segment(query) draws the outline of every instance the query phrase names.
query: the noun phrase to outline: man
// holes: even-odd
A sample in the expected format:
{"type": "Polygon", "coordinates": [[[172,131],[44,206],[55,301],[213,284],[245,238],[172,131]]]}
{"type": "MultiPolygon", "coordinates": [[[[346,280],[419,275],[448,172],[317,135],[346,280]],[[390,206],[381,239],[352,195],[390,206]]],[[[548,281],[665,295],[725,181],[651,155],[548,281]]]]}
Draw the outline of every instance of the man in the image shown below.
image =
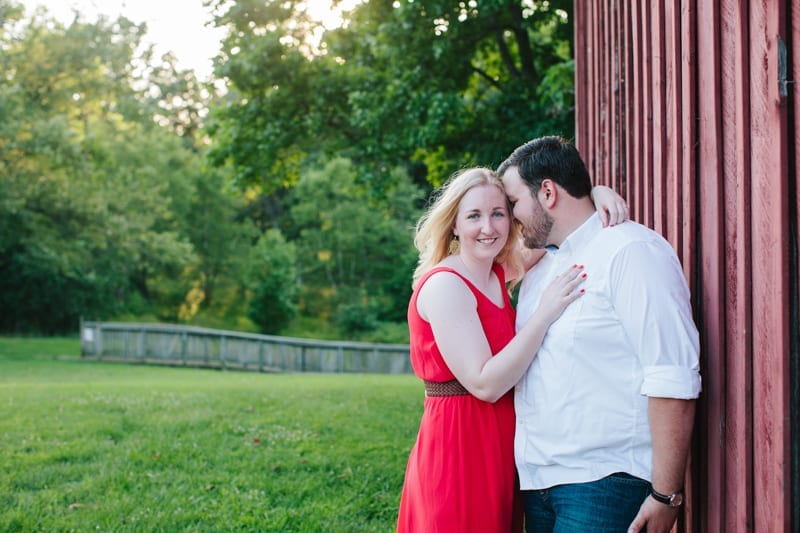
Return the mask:
{"type": "Polygon", "coordinates": [[[518,299],[517,326],[524,324],[535,308],[544,285],[569,264],[584,265],[587,276],[584,295],[564,311],[550,328],[535,358],[515,390],[516,416],[515,457],[525,501],[527,531],[569,533],[629,531],[668,532],[675,522],[683,497],[683,482],[697,399],[701,389],[698,332],[692,318],[689,292],[679,261],[668,242],[652,230],[630,221],[604,230],[590,197],[590,176],[576,148],[559,137],[542,137],[518,147],[498,169],[528,248],[546,248],[548,252],[523,280],[518,299]]]}

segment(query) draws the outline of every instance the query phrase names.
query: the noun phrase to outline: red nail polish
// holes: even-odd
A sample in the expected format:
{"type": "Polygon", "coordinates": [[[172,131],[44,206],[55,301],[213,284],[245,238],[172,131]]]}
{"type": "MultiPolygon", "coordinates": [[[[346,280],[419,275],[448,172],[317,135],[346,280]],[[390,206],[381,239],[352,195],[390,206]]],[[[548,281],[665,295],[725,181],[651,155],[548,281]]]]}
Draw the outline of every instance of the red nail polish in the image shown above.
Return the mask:
{"type": "Polygon", "coordinates": [[[587,276],[586,272],[585,274],[584,272],[581,276],[582,278],[586,278],[587,276]]]}
{"type": "Polygon", "coordinates": [[[585,293],[585,289],[581,289],[580,292],[581,293],[585,293]]]}

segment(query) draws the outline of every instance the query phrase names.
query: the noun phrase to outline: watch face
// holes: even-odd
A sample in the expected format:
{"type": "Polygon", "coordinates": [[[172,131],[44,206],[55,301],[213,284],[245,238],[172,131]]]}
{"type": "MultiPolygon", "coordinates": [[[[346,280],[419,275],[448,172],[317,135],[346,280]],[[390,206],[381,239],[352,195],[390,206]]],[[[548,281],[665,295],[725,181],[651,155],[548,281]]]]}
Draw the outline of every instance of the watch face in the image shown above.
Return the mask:
{"type": "Polygon", "coordinates": [[[668,506],[673,507],[678,507],[682,505],[684,499],[683,490],[668,495],[659,493],[651,488],[651,494],[654,499],[668,506]]]}

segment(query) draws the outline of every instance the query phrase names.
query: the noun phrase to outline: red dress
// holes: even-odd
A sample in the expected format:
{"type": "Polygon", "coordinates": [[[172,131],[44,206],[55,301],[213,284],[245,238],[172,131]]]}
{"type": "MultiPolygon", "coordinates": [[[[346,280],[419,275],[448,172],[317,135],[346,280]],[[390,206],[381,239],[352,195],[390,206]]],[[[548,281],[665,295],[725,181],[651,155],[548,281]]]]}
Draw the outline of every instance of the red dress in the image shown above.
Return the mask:
{"type": "MultiPolygon", "coordinates": [[[[447,532],[505,533],[522,530],[522,510],[514,459],[514,441],[515,419],[512,389],[495,403],[484,402],[471,395],[426,397],[417,440],[410,453],[400,505],[397,527],[398,532],[422,533],[447,532]]],[[[494,270],[503,286],[504,306],[498,307],[465,278],[452,269],[443,267],[433,269],[423,277],[411,297],[408,312],[411,363],[416,375],[424,380],[442,382],[455,379],[437,348],[430,324],[420,317],[415,307],[420,288],[433,273],[443,271],[453,272],[461,277],[477,298],[477,311],[493,355],[501,350],[514,336],[515,312],[508,297],[502,267],[495,265],[494,270]]]]}

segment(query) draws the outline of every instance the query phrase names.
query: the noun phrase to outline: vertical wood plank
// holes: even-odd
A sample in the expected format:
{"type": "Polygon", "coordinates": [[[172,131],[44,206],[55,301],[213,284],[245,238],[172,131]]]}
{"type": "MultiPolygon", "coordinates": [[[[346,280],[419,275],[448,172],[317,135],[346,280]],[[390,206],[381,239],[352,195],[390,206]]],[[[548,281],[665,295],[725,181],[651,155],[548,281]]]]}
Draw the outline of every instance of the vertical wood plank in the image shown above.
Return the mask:
{"type": "Polygon", "coordinates": [[[589,2],[589,6],[587,10],[590,14],[591,19],[586,22],[587,55],[589,64],[586,70],[586,101],[588,105],[586,130],[591,141],[586,143],[586,151],[582,155],[587,158],[586,163],[592,171],[592,177],[597,178],[595,170],[595,155],[597,135],[597,126],[599,111],[597,108],[597,92],[595,89],[597,81],[597,43],[596,39],[597,31],[597,18],[599,15],[594,2],[589,2]]]}
{"type": "Polygon", "coordinates": [[[599,66],[599,83],[596,88],[599,96],[599,115],[601,119],[597,148],[598,165],[596,169],[603,177],[604,183],[610,184],[611,174],[609,156],[609,143],[612,132],[613,117],[610,116],[610,100],[609,96],[611,91],[610,58],[608,53],[610,45],[610,22],[608,17],[610,0],[594,2],[599,10],[597,21],[598,25],[598,35],[600,45],[595,52],[594,57],[599,66]]]}
{"type": "Polygon", "coordinates": [[[725,494],[729,511],[725,517],[725,527],[732,531],[748,531],[752,526],[753,498],[753,435],[752,346],[752,320],[751,237],[752,229],[750,197],[751,167],[750,156],[752,148],[749,133],[749,71],[747,43],[749,38],[746,0],[727,0],[721,3],[722,39],[723,116],[726,126],[723,138],[725,153],[723,165],[727,187],[725,193],[726,250],[727,312],[731,327],[726,333],[727,349],[726,430],[727,460],[725,494]]]}
{"type": "Polygon", "coordinates": [[[723,531],[722,518],[728,511],[724,497],[726,484],[724,464],[726,453],[724,437],[725,334],[725,290],[723,268],[725,243],[722,224],[723,186],[721,143],[722,139],[721,88],[718,73],[720,69],[720,54],[719,13],[715,3],[699,1],[697,5],[698,31],[697,46],[702,52],[697,56],[698,78],[698,173],[702,178],[699,183],[700,209],[699,236],[703,249],[700,267],[700,281],[702,321],[700,325],[701,339],[701,361],[703,376],[703,392],[699,403],[698,416],[695,426],[700,444],[701,461],[704,466],[704,484],[696,497],[696,506],[700,516],[694,519],[699,531],[717,532],[723,531]]]}
{"type": "MultiPolygon", "coordinates": [[[[592,169],[596,169],[596,144],[599,138],[597,125],[599,121],[600,111],[597,106],[597,90],[595,90],[599,83],[597,62],[595,58],[598,49],[597,34],[597,8],[594,2],[589,2],[587,10],[588,19],[584,22],[588,31],[587,40],[587,57],[591,58],[587,70],[587,97],[588,109],[586,129],[590,134],[590,140],[587,144],[586,149],[581,155],[588,158],[586,162],[592,169]]],[[[593,175],[596,180],[600,176],[593,175]]]]}
{"type": "Polygon", "coordinates": [[[696,11],[695,0],[682,0],[680,8],[681,47],[680,69],[682,73],[680,88],[681,111],[680,116],[681,142],[676,155],[679,160],[681,181],[680,196],[682,218],[680,222],[680,228],[682,247],[683,269],[693,295],[697,294],[698,286],[692,272],[696,271],[697,249],[696,243],[697,217],[696,165],[697,161],[695,143],[696,106],[695,89],[697,81],[697,67],[695,59],[697,54],[696,41],[696,11]]]}
{"type": "Polygon", "coordinates": [[[574,36],[575,78],[575,118],[576,122],[575,133],[576,146],[581,153],[587,153],[587,147],[590,136],[587,126],[588,122],[587,112],[589,107],[587,99],[588,95],[587,84],[588,76],[587,71],[589,61],[584,60],[588,55],[586,37],[589,31],[587,19],[585,12],[586,2],[574,2],[573,14],[574,18],[574,36]]]}
{"type": "Polygon", "coordinates": [[[591,140],[587,145],[587,150],[583,155],[588,158],[587,162],[592,168],[596,168],[596,164],[595,145],[598,140],[598,136],[597,125],[599,121],[599,111],[597,107],[597,91],[593,89],[599,81],[597,74],[597,64],[595,56],[598,45],[596,40],[597,36],[596,6],[594,2],[590,2],[587,11],[588,18],[585,23],[588,31],[587,40],[587,57],[593,58],[589,61],[588,69],[587,88],[587,98],[589,114],[587,116],[587,129],[590,133],[591,140]]]}
{"type": "Polygon", "coordinates": [[[680,0],[669,0],[664,3],[665,52],[664,59],[664,92],[665,96],[664,111],[665,136],[663,189],[664,203],[664,223],[665,233],[682,262],[682,232],[678,230],[683,219],[681,196],[682,177],[681,158],[682,133],[680,122],[682,112],[680,99],[682,73],[681,68],[682,44],[680,24],[680,0]]]}
{"type": "Polygon", "coordinates": [[[632,166],[629,170],[630,190],[629,204],[633,208],[631,213],[632,219],[646,225],[644,198],[642,183],[644,176],[645,146],[643,140],[643,133],[645,128],[644,107],[645,96],[643,39],[642,30],[643,25],[641,8],[639,2],[628,3],[630,10],[631,44],[632,52],[632,86],[633,102],[630,152],[631,151],[632,166]]]}
{"type": "Polygon", "coordinates": [[[639,9],[642,32],[641,41],[643,62],[642,67],[642,85],[643,89],[642,102],[643,123],[642,136],[642,142],[643,162],[640,177],[643,211],[643,217],[638,221],[649,227],[654,227],[653,204],[654,204],[652,183],[653,169],[653,131],[654,127],[653,116],[653,77],[652,73],[653,53],[651,49],[652,23],[652,8],[645,6],[639,9]]]}
{"type": "Polygon", "coordinates": [[[621,74],[622,78],[621,89],[621,98],[625,112],[622,136],[624,140],[621,149],[624,160],[621,173],[622,182],[619,191],[626,199],[629,206],[629,215],[633,217],[636,201],[633,195],[632,181],[638,176],[634,170],[634,142],[635,130],[634,111],[636,104],[633,88],[634,84],[633,65],[635,58],[635,52],[632,42],[631,3],[623,2],[620,10],[621,30],[622,34],[621,55],[622,65],[621,74]]]}
{"type": "Polygon", "coordinates": [[[788,188],[786,108],[782,107],[778,90],[778,35],[785,37],[784,3],[767,0],[750,0],[750,89],[752,160],[751,170],[753,178],[751,183],[753,230],[753,379],[755,403],[753,416],[754,428],[754,517],[756,530],[790,531],[791,523],[790,515],[789,436],[788,420],[790,371],[786,348],[788,344],[788,275],[785,267],[788,263],[788,209],[787,198],[788,188]]]}
{"type": "Polygon", "coordinates": [[[610,186],[619,191],[620,175],[620,147],[622,140],[621,129],[622,113],[621,96],[620,61],[621,57],[620,48],[620,37],[618,13],[619,7],[617,1],[610,1],[608,7],[610,11],[608,15],[609,20],[610,48],[606,53],[610,59],[609,99],[611,120],[610,125],[609,150],[610,186]]]}
{"type": "MultiPolygon", "coordinates": [[[[795,1],[791,6],[791,26],[790,43],[792,65],[788,75],[795,81],[790,87],[789,92],[794,112],[793,135],[790,135],[790,149],[793,153],[794,159],[794,171],[789,173],[795,190],[794,205],[795,238],[800,240],[800,185],[798,174],[800,170],[800,7],[795,1]]],[[[799,416],[800,405],[797,395],[800,388],[800,370],[797,366],[800,362],[796,350],[800,349],[800,336],[796,328],[793,333],[793,341],[789,341],[795,366],[792,377],[795,381],[794,396],[790,399],[794,402],[791,414],[791,425],[790,429],[794,446],[791,452],[793,493],[792,498],[792,526],[795,531],[800,529],[800,445],[798,441],[800,437],[799,416]]],[[[800,255],[796,250],[794,278],[794,302],[800,302],[800,255]]],[[[795,322],[795,327],[799,329],[797,314],[799,310],[794,307],[795,316],[790,316],[790,321],[795,322]]],[[[800,246],[800,242],[796,242],[794,246],[800,246]]],[[[793,283],[790,281],[790,290],[793,283]]]]}
{"type": "Polygon", "coordinates": [[[665,204],[666,198],[664,184],[666,169],[666,150],[667,146],[666,131],[666,89],[665,54],[664,2],[660,0],[652,0],[651,5],[651,11],[652,23],[651,27],[652,73],[652,114],[653,118],[652,143],[653,162],[652,171],[653,223],[652,228],[669,240],[671,236],[667,232],[665,210],[665,204]]]}
{"type": "MultiPolygon", "coordinates": [[[[796,211],[797,217],[796,221],[798,230],[800,230],[800,181],[797,173],[800,172],[800,6],[795,1],[791,8],[791,39],[792,61],[790,74],[791,78],[794,82],[791,86],[790,94],[792,95],[794,108],[794,148],[793,146],[795,166],[794,182],[796,195],[795,200],[796,211]]],[[[796,282],[800,287],[800,271],[796,282]]],[[[794,428],[796,433],[800,435],[800,428],[794,428]]],[[[800,522],[800,516],[796,516],[797,521],[800,522]]]]}
{"type": "MultiPolygon", "coordinates": [[[[788,74],[795,82],[791,85],[794,104],[794,166],[795,202],[797,218],[796,222],[798,230],[800,230],[800,182],[797,178],[797,172],[800,172],[800,7],[792,3],[792,20],[791,25],[792,31],[791,35],[792,63],[791,69],[788,74]]],[[[800,286],[800,277],[797,278],[798,284],[800,286]]],[[[796,431],[800,432],[800,428],[795,428],[796,431]]],[[[800,522],[800,515],[796,519],[800,522]]]]}
{"type": "MultiPolygon", "coordinates": [[[[681,110],[679,120],[679,126],[681,130],[681,142],[676,155],[680,166],[681,186],[680,207],[681,218],[680,225],[682,266],[692,295],[692,305],[696,323],[702,323],[698,278],[699,266],[697,262],[696,216],[697,198],[697,188],[695,169],[698,161],[694,145],[696,108],[695,101],[696,66],[695,59],[697,53],[695,23],[696,11],[695,0],[681,0],[680,5],[680,40],[682,44],[679,68],[681,72],[680,92],[681,110]]],[[[696,512],[697,502],[696,496],[700,491],[699,463],[695,461],[698,456],[696,444],[699,440],[696,430],[693,436],[693,445],[688,459],[686,483],[686,503],[683,510],[682,531],[699,531],[696,518],[700,515],[696,512]]]]}

